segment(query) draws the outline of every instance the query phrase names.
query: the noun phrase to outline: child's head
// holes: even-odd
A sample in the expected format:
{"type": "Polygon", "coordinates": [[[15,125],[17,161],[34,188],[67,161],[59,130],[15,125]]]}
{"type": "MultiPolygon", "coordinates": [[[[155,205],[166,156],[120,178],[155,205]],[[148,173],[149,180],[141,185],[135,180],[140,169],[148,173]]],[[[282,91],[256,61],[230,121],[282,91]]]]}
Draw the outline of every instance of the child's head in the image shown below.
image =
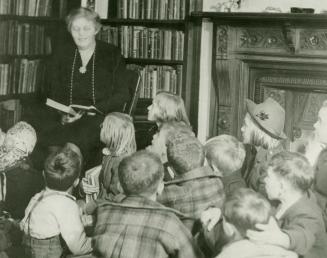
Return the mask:
{"type": "Polygon", "coordinates": [[[268,164],[267,174],[264,180],[267,194],[269,199],[275,199],[279,200],[283,198],[284,195],[290,191],[296,191],[302,193],[306,191],[310,188],[313,181],[314,175],[313,169],[307,159],[302,155],[298,153],[286,151],[283,151],[273,156],[268,164]]]}
{"type": "Polygon", "coordinates": [[[192,131],[191,127],[182,122],[170,121],[162,124],[161,125],[159,129],[160,129],[154,136],[153,134],[152,144],[149,149],[151,151],[155,153],[160,156],[162,160],[166,160],[167,159],[166,154],[167,156],[167,142],[169,138],[178,134],[182,134],[194,135],[193,131],[192,131]]]}
{"type": "Polygon", "coordinates": [[[37,140],[36,132],[32,126],[25,122],[18,122],[6,132],[8,133],[3,135],[3,142],[0,148],[0,172],[15,165],[19,162],[23,161],[33,150],[37,140]]]}
{"type": "Polygon", "coordinates": [[[264,102],[257,104],[248,98],[246,101],[246,109],[247,111],[241,131],[243,135],[244,143],[251,143],[257,146],[261,146],[268,149],[276,147],[279,143],[280,140],[287,138],[283,131],[285,122],[285,111],[283,107],[276,101],[272,98],[268,97],[264,102]]]}
{"type": "Polygon", "coordinates": [[[3,145],[7,150],[15,149],[19,150],[22,154],[22,155],[27,156],[32,152],[35,146],[37,139],[36,133],[33,127],[27,123],[22,121],[20,121],[8,130],[4,140],[3,145]]]}
{"type": "Polygon", "coordinates": [[[268,223],[269,219],[271,215],[271,207],[269,203],[261,194],[256,192],[251,189],[241,188],[232,192],[232,194],[228,196],[225,201],[222,213],[223,213],[224,221],[223,225],[225,233],[230,236],[231,236],[237,233],[243,238],[245,238],[246,232],[248,229],[256,230],[255,225],[259,223],[264,224],[268,223]]]}
{"type": "Polygon", "coordinates": [[[183,99],[179,96],[169,92],[162,91],[157,94],[154,98],[152,104],[148,108],[148,121],[154,121],[160,124],[169,121],[176,121],[178,122],[183,121],[186,125],[190,125],[190,123],[186,113],[185,107],[183,99]]]}
{"type": "Polygon", "coordinates": [[[219,135],[208,140],[205,145],[205,154],[208,162],[211,166],[216,168],[224,174],[222,175],[229,175],[233,172],[237,171],[242,167],[245,157],[245,149],[242,143],[237,140],[234,136],[228,135],[219,135]]]}
{"type": "Polygon", "coordinates": [[[266,149],[269,149],[274,148],[280,144],[280,140],[274,138],[269,135],[259,128],[257,124],[254,122],[249,113],[246,113],[243,125],[241,129],[243,138],[243,143],[248,144],[252,144],[256,146],[261,147],[260,146],[266,149]]]}
{"type": "Polygon", "coordinates": [[[203,147],[199,140],[194,136],[187,133],[178,133],[173,135],[167,139],[167,156],[168,162],[173,168],[177,174],[183,174],[188,172],[192,170],[204,166],[204,152],[203,147]]]}
{"type": "Polygon", "coordinates": [[[158,156],[148,151],[143,150],[134,153],[126,157],[120,162],[118,170],[119,179],[121,186],[123,190],[126,195],[139,195],[143,196],[148,197],[152,196],[158,192],[163,189],[163,181],[164,169],[162,164],[158,156]]]}
{"type": "Polygon", "coordinates": [[[44,174],[45,182],[47,187],[54,190],[61,191],[67,191],[74,186],[78,185],[78,179],[81,171],[82,161],[81,157],[76,150],[69,145],[65,145],[64,147],[57,152],[52,153],[45,161],[44,174]]]}
{"type": "Polygon", "coordinates": [[[126,114],[117,112],[109,113],[105,118],[101,128],[100,137],[101,141],[105,144],[109,151],[114,154],[119,155],[126,153],[128,154],[136,151],[135,131],[133,122],[132,117],[126,114]]]}

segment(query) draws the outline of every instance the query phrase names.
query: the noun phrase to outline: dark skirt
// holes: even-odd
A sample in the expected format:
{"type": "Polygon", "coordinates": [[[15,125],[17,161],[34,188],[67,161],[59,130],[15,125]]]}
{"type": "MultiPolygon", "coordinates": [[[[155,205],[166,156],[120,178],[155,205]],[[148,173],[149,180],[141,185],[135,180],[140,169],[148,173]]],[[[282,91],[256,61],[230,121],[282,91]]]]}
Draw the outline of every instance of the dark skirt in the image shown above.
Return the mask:
{"type": "Polygon", "coordinates": [[[51,109],[46,108],[36,116],[35,114],[33,120],[31,123],[36,130],[38,139],[36,147],[32,156],[35,166],[42,169],[44,161],[49,153],[49,147],[54,146],[62,146],[66,143],[69,142],[73,143],[79,147],[83,155],[85,168],[91,167],[101,162],[101,150],[103,145],[100,141],[100,126],[104,119],[104,116],[100,115],[85,115],[81,118],[73,123],[62,125],[60,121],[60,115],[51,109]]]}

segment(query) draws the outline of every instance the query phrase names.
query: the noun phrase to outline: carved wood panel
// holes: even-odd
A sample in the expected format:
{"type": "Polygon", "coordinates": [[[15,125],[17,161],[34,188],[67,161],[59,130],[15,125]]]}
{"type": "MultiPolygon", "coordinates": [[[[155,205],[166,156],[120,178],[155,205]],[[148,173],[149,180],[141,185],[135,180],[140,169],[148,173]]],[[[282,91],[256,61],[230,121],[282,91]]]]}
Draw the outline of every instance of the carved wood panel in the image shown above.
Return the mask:
{"type": "Polygon", "coordinates": [[[241,28],[237,29],[237,38],[236,51],[266,51],[270,51],[287,52],[288,50],[287,44],[286,44],[284,35],[281,28],[254,27],[256,28],[241,28]]]}
{"type": "Polygon", "coordinates": [[[323,54],[327,55],[326,50],[327,52],[327,29],[318,29],[314,30],[310,29],[305,29],[300,31],[300,52],[302,53],[323,54]]]}

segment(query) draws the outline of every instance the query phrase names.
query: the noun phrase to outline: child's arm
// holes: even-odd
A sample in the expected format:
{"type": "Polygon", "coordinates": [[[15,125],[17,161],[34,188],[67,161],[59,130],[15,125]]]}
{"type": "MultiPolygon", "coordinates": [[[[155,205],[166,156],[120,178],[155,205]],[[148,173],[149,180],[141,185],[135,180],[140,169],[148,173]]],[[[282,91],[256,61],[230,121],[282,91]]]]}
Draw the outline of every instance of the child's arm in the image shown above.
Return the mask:
{"type": "Polygon", "coordinates": [[[82,221],[80,216],[80,212],[77,204],[69,203],[71,205],[65,205],[65,212],[56,216],[60,229],[61,235],[68,247],[70,251],[74,254],[84,254],[88,253],[92,251],[91,243],[91,239],[86,237],[86,235],[82,221]]]}
{"type": "Polygon", "coordinates": [[[277,245],[287,249],[291,249],[291,240],[288,234],[282,231],[279,227],[276,221],[272,216],[267,224],[257,224],[256,226],[259,231],[251,230],[247,230],[246,234],[248,238],[254,241],[259,242],[275,245],[277,245]]]}

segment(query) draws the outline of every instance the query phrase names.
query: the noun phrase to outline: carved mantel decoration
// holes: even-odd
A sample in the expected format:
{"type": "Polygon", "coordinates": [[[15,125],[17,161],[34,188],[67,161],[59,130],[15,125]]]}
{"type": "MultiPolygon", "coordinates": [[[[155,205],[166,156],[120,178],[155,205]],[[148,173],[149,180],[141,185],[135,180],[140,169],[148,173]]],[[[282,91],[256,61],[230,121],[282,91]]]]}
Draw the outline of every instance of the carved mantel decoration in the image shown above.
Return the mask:
{"type": "Polygon", "coordinates": [[[227,133],[240,136],[240,129],[242,125],[245,111],[245,99],[249,98],[259,103],[269,96],[277,100],[286,109],[286,120],[285,131],[291,142],[298,138],[311,129],[316,117],[317,108],[327,96],[327,15],[323,14],[241,13],[221,13],[195,12],[191,15],[193,20],[208,18],[214,23],[214,32],[213,53],[215,53],[213,62],[215,67],[213,73],[216,77],[215,86],[218,90],[217,108],[214,121],[218,121],[214,134],[227,133]]]}

